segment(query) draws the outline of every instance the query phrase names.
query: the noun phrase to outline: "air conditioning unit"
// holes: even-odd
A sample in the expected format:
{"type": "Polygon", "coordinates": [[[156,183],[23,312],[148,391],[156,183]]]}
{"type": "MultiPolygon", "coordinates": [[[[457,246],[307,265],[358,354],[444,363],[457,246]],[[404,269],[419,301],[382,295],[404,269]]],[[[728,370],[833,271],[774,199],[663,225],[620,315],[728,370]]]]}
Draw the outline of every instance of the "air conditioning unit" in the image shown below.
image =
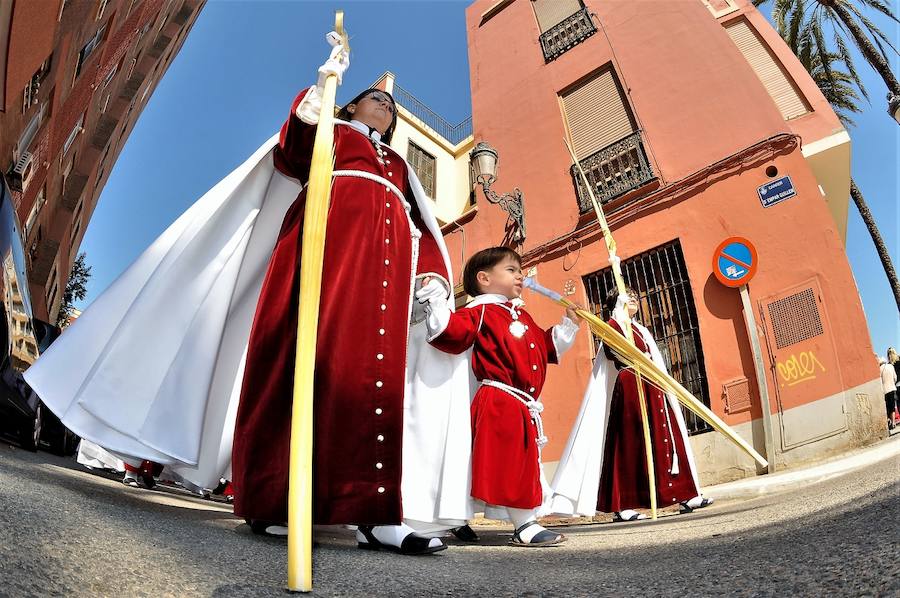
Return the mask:
{"type": "Polygon", "coordinates": [[[28,152],[24,152],[15,164],[9,176],[8,182],[11,188],[16,191],[23,192],[27,187],[34,172],[34,155],[28,152]]]}

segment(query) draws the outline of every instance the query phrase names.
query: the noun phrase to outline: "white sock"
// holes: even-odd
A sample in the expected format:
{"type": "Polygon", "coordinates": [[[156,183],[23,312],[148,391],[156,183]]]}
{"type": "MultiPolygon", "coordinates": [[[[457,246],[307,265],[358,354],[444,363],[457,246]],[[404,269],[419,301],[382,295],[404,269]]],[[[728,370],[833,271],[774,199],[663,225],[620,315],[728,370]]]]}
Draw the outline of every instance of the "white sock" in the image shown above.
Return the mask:
{"type": "MultiPolygon", "coordinates": [[[[702,495],[699,495],[693,498],[692,498],[684,503],[690,508],[697,508],[701,506],[703,499],[702,495]]],[[[706,504],[711,504],[713,501],[712,497],[707,499],[708,503],[706,504]]]]}
{"type": "Polygon", "coordinates": [[[639,514],[637,511],[631,509],[627,509],[619,512],[619,517],[625,520],[629,520],[636,515],[638,515],[638,519],[645,519],[647,516],[639,514]]]}
{"type": "MultiPolygon", "coordinates": [[[[404,523],[397,525],[373,526],[372,533],[376,539],[383,544],[400,547],[403,540],[410,534],[415,533],[414,529],[404,523]]],[[[442,543],[440,539],[436,538],[431,538],[427,546],[432,547],[440,546],[442,543]]],[[[362,533],[358,532],[359,536],[362,533]]]]}
{"type": "Polygon", "coordinates": [[[276,525],[271,525],[265,528],[265,532],[273,536],[284,537],[288,536],[288,529],[286,526],[276,525]]]}
{"type": "MultiPolygon", "coordinates": [[[[521,509],[506,507],[513,524],[517,530],[524,525],[532,521],[536,521],[536,509],[521,509]]],[[[519,533],[519,537],[523,542],[528,543],[533,539],[535,535],[546,529],[538,524],[534,524],[519,533]]]]}

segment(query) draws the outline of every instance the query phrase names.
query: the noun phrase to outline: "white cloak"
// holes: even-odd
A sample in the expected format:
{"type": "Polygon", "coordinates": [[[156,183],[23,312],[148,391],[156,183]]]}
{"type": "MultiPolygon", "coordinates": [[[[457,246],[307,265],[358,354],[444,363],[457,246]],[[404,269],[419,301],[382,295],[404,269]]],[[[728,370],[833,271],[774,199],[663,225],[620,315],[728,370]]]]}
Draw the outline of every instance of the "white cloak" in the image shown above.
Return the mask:
{"type": "MultiPolygon", "coordinates": [[[[274,168],[273,151],[278,142],[277,133],[184,213],[108,287],[24,375],[45,404],[76,434],[127,459],[148,459],[171,467],[176,473],[199,487],[215,487],[221,477],[229,477],[233,434],[250,330],[265,272],[286,211],[301,192],[303,185],[274,168]]],[[[425,343],[424,323],[410,327],[404,421],[402,495],[404,516],[418,521],[458,523],[472,516],[469,501],[471,441],[467,368],[463,358],[440,352],[425,343]]],[[[439,246],[451,281],[451,265],[441,232],[413,169],[407,165],[409,182],[423,220],[439,246]]]]}

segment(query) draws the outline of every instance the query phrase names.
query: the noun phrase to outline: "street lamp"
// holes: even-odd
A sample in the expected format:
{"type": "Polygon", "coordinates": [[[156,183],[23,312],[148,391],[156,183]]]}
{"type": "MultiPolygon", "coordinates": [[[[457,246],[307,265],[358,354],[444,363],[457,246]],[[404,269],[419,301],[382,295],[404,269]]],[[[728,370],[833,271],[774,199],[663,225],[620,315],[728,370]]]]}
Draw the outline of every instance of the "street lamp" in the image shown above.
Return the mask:
{"type": "Polygon", "coordinates": [[[900,125],[900,95],[896,95],[889,91],[887,95],[888,105],[888,112],[900,125]]]}
{"type": "Polygon", "coordinates": [[[493,204],[499,204],[500,208],[509,214],[509,220],[512,220],[515,226],[511,239],[515,243],[523,243],[526,235],[524,216],[524,197],[521,191],[516,187],[511,193],[500,195],[490,189],[490,185],[496,180],[499,158],[497,151],[486,142],[479,142],[470,154],[470,160],[473,170],[475,181],[482,185],[483,191],[488,201],[493,204]]]}

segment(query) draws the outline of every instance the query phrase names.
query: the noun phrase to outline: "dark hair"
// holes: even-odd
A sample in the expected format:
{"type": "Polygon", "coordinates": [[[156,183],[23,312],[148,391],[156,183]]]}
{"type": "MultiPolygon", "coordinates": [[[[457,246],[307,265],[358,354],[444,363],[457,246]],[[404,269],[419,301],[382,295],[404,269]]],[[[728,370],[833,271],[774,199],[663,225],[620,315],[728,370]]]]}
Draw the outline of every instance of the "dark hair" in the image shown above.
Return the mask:
{"type": "Polygon", "coordinates": [[[479,251],[470,257],[465,266],[463,276],[463,285],[467,294],[473,297],[483,294],[477,280],[477,276],[478,272],[489,270],[498,264],[506,258],[511,258],[521,265],[521,259],[520,255],[510,248],[504,247],[493,247],[479,251]]]}
{"type": "MultiPolygon", "coordinates": [[[[609,290],[603,304],[604,309],[608,315],[608,317],[612,317],[615,308],[618,300],[619,292],[617,287],[613,285],[609,290]]],[[[632,294],[637,295],[636,291],[630,287],[626,286],[626,294],[632,294]]]]}
{"type": "Polygon", "coordinates": [[[348,106],[357,104],[370,93],[377,92],[382,93],[390,99],[394,107],[391,124],[381,137],[381,141],[386,144],[390,144],[391,139],[397,122],[397,105],[395,100],[391,94],[383,90],[376,88],[369,88],[359,94],[340,109],[336,116],[336,118],[350,122],[353,118],[353,114],[348,111],[348,106]]]}

